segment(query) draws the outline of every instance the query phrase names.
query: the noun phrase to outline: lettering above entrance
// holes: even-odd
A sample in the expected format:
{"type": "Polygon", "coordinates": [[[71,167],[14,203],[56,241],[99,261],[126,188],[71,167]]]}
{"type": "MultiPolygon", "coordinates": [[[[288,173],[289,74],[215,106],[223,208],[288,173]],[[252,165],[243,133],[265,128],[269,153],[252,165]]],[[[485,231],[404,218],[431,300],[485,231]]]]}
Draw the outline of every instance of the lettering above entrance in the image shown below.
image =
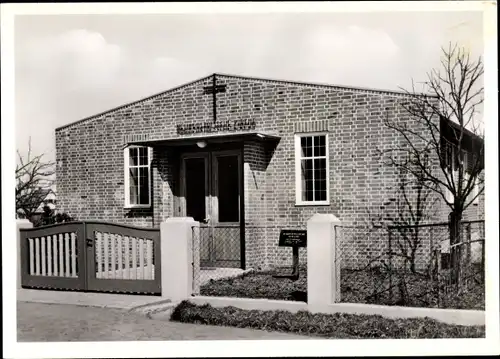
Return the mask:
{"type": "Polygon", "coordinates": [[[210,133],[226,131],[242,131],[255,130],[256,126],[255,120],[251,119],[245,119],[247,120],[221,121],[215,123],[211,122],[204,122],[188,124],[181,124],[177,125],[176,129],[178,135],[194,134],[199,133],[210,133]]]}

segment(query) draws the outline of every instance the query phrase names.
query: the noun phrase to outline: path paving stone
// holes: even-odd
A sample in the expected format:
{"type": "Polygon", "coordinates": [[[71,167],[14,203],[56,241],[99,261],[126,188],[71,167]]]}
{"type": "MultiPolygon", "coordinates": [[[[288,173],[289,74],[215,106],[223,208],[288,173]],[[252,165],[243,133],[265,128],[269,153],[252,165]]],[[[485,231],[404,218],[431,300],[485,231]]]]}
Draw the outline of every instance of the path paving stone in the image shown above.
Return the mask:
{"type": "Polygon", "coordinates": [[[80,292],[27,289],[17,289],[17,302],[33,302],[51,304],[64,304],[88,306],[122,309],[132,309],[138,307],[150,305],[165,302],[165,300],[158,296],[133,295],[106,293],[84,293],[80,292]]]}

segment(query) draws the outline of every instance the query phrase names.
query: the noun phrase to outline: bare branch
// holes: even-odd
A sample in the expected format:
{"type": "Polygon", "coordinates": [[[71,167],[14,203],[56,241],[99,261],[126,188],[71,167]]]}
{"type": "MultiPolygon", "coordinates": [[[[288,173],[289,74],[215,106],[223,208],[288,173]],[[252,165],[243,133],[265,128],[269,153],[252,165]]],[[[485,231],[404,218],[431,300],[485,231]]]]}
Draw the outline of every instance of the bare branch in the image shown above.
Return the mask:
{"type": "Polygon", "coordinates": [[[19,151],[17,151],[19,164],[16,167],[16,212],[22,212],[29,220],[33,214],[42,204],[46,198],[51,192],[51,186],[54,181],[53,176],[55,173],[55,167],[53,162],[47,162],[43,161],[43,154],[32,157],[31,137],[28,144],[28,151],[26,157],[23,157],[19,151]]]}
{"type": "MultiPolygon", "coordinates": [[[[411,177],[403,182],[397,206],[397,223],[418,222],[432,210],[434,203],[439,200],[450,208],[449,240],[452,245],[460,241],[460,223],[464,212],[484,191],[484,131],[480,128],[476,118],[484,99],[483,95],[484,89],[481,82],[484,72],[482,58],[474,62],[467,50],[451,43],[447,48],[442,48],[441,68],[429,71],[425,85],[430,96],[417,94],[413,80],[411,90],[405,91],[407,97],[401,105],[407,116],[389,119],[388,115],[383,120],[386,127],[394,132],[398,139],[396,145],[379,151],[384,163],[411,177]]],[[[413,236],[402,232],[400,236],[400,247],[401,255],[411,261],[418,244],[418,229],[413,236]]],[[[451,256],[454,279],[458,278],[459,257],[455,249],[451,256]]]]}

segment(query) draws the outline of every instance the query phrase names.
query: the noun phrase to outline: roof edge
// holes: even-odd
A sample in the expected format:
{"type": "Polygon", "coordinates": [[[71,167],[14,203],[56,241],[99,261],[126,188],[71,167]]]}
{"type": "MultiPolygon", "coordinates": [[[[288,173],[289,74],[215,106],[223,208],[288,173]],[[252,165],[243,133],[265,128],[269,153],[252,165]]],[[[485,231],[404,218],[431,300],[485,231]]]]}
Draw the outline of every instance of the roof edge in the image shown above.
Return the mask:
{"type": "Polygon", "coordinates": [[[210,78],[216,76],[257,81],[271,82],[304,86],[308,86],[330,88],[354,91],[364,91],[372,93],[383,93],[401,96],[419,96],[438,97],[434,95],[422,93],[408,93],[403,91],[358,87],[352,86],[336,85],[324,83],[319,83],[300,81],[285,80],[265,78],[221,73],[214,73],[177,86],[161,92],[130,102],[84,118],[58,127],[54,130],[57,132],[67,128],[102,116],[113,112],[157,97],[210,78]]]}
{"type": "Polygon", "coordinates": [[[258,81],[263,81],[297,85],[310,86],[341,89],[343,90],[364,91],[378,93],[386,93],[405,96],[417,96],[438,97],[435,95],[417,92],[414,93],[402,91],[374,88],[339,85],[324,83],[310,82],[300,81],[286,80],[276,79],[257,77],[238,75],[229,74],[223,73],[215,73],[214,75],[218,76],[251,80],[258,81]]]}
{"type": "Polygon", "coordinates": [[[441,116],[441,123],[448,126],[453,128],[458,131],[463,131],[464,134],[468,136],[472,139],[478,141],[484,142],[484,138],[468,129],[464,126],[462,126],[458,123],[455,122],[450,119],[441,116]]]}
{"type": "Polygon", "coordinates": [[[90,116],[88,116],[82,119],[60,126],[55,129],[56,132],[77,124],[93,119],[130,106],[149,100],[168,93],[182,88],[196,83],[207,79],[215,75],[213,74],[191,81],[158,93],[145,97],[135,101],[124,104],[90,116]]]}

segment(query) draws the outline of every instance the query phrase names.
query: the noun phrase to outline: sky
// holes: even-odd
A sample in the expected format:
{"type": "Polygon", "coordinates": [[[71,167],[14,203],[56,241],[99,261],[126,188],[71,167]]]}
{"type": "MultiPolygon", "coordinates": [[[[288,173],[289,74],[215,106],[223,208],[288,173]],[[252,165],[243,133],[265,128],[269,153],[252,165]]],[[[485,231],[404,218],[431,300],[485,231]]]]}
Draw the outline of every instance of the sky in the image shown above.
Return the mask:
{"type": "Polygon", "coordinates": [[[455,41],[469,49],[475,58],[483,53],[483,28],[481,12],[427,12],[338,13],[332,12],[312,13],[216,14],[40,15],[16,15],[14,24],[15,100],[16,149],[25,154],[30,136],[34,153],[45,153],[48,160],[55,159],[55,128],[202,77],[215,72],[249,76],[397,90],[410,87],[411,80],[423,81],[428,70],[439,66],[441,47],[455,41]]]}

